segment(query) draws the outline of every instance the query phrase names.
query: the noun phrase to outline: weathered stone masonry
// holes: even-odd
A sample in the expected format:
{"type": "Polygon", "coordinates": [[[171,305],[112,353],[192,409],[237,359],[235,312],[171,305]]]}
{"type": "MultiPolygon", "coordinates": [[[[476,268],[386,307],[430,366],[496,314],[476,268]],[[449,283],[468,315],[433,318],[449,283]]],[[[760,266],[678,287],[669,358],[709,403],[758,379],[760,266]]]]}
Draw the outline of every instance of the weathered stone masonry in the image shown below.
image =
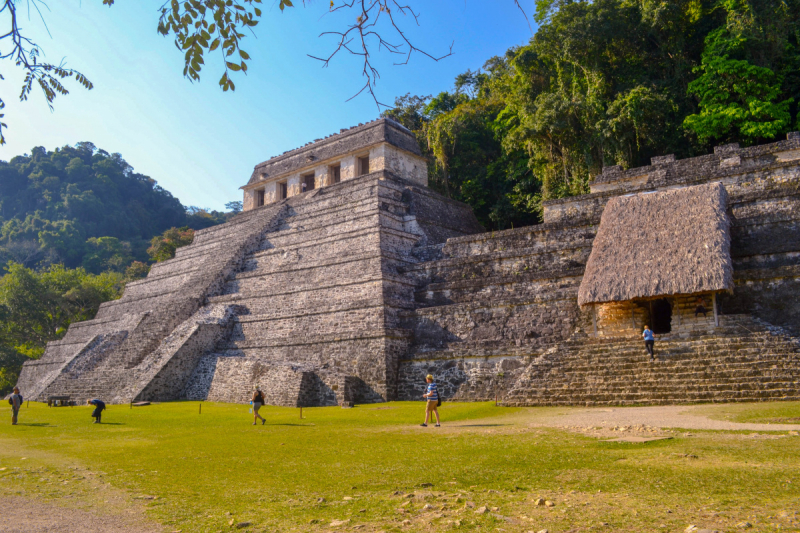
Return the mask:
{"type": "Polygon", "coordinates": [[[498,396],[507,404],[617,404],[800,398],[800,135],[792,133],[786,141],[751,148],[719,147],[711,155],[677,161],[671,156],[654,158],[651,166],[627,170],[612,166],[595,178],[589,195],[546,202],[542,225],[485,234],[468,207],[427,190],[426,167],[412,134],[399,125],[383,118],[330,136],[257,165],[244,191],[245,212],[226,224],[196,233],[195,243],[179,250],[174,259],[155,265],[146,279],[129,285],[122,299],[104,304],[94,320],[73,325],[63,340],[49,344],[43,359],[26,364],[19,382],[26,396],[37,398],[66,393],[79,400],[98,395],[111,401],[193,399],[246,402],[255,383],[263,386],[272,405],[316,405],[420,398],[426,372],[435,374],[445,399],[484,400],[498,396]],[[687,187],[720,181],[727,191],[735,288],[716,295],[719,326],[712,316],[695,316],[693,296],[677,295],[667,298],[672,311],[671,332],[657,337],[658,363],[647,363],[639,330],[651,318],[647,300],[579,307],[578,292],[606,202],[618,196],[687,187]]]}

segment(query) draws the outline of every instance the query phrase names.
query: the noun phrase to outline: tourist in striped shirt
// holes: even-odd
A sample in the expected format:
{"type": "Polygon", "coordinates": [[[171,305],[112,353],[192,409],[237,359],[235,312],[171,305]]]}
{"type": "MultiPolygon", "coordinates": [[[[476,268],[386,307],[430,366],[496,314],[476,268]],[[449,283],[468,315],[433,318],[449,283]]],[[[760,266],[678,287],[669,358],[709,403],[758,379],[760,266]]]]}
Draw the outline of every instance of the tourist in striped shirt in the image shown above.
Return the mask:
{"type": "Polygon", "coordinates": [[[432,411],[435,415],[436,421],[435,427],[440,427],[440,419],[438,411],[439,399],[439,395],[436,383],[433,380],[433,376],[429,374],[426,376],[427,388],[427,392],[422,396],[427,399],[425,421],[421,426],[426,428],[432,411]]]}

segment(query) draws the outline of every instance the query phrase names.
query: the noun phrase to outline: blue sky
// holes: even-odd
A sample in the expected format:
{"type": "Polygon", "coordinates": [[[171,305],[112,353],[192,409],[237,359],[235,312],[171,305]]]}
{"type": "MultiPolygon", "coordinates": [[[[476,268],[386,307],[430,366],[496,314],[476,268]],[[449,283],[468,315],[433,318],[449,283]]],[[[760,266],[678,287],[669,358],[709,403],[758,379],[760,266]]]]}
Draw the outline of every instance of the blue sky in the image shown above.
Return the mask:
{"type": "MultiPolygon", "coordinates": [[[[58,98],[52,114],[38,91],[28,102],[20,103],[17,98],[23,77],[8,60],[1,67],[0,93],[6,103],[7,144],[0,148],[0,159],[8,160],[37,146],[53,148],[86,140],[111,153],[119,152],[137,171],[152,177],[187,205],[222,209],[225,202],[242,199],[238,187],[245,184],[255,164],[312,140],[379,116],[374,101],[365,94],[349,102],[345,101],[363,86],[358,59],[341,55],[326,69],[306,54],[327,55],[334,44],[333,38],[319,38],[321,32],[345,27],[347,19],[327,13],[327,0],[307,0],[306,5],[280,12],[276,0],[264,0],[264,17],[242,46],[251,56],[247,76],[235,75],[236,92],[223,93],[217,84],[223,70],[215,55],[208,56],[200,83],[191,83],[182,76],[182,55],[170,40],[155,33],[161,1],[119,0],[109,9],[99,0],[53,0],[44,14],[50,36],[38,16],[21,7],[23,30],[41,46],[50,62],[59,63],[63,57],[68,66],[84,73],[95,85],[89,92],[72,83],[69,96],[58,98]]],[[[489,58],[530,39],[532,31],[512,0],[407,0],[420,15],[420,27],[406,19],[407,34],[417,46],[433,54],[444,54],[453,42],[453,55],[437,63],[416,54],[406,66],[394,66],[395,58],[382,54],[375,60],[381,74],[376,91],[382,102],[391,103],[402,94],[434,94],[450,88],[456,75],[468,69],[478,69],[489,58]]],[[[530,17],[533,12],[533,0],[522,1],[530,17]]]]}

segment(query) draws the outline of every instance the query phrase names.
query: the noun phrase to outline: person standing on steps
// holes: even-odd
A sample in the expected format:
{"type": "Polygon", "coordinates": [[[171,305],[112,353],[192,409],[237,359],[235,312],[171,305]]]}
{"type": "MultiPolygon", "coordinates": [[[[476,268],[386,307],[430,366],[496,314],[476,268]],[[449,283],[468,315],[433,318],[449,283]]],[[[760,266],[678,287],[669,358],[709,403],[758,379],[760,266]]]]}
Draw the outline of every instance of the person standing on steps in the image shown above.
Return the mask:
{"type": "Polygon", "coordinates": [[[258,419],[260,418],[263,426],[265,423],[265,419],[259,414],[259,410],[265,403],[264,395],[261,390],[260,386],[256,386],[251,400],[252,400],[254,419],[253,425],[256,425],[258,419]]]}
{"type": "Polygon", "coordinates": [[[431,374],[426,375],[427,388],[427,392],[422,396],[427,399],[426,406],[425,422],[420,426],[427,427],[430,416],[431,418],[431,413],[435,413],[436,421],[435,427],[440,427],[440,419],[438,411],[438,407],[440,403],[439,395],[436,383],[435,383],[431,374]]]}
{"type": "Polygon", "coordinates": [[[101,423],[101,413],[106,407],[105,403],[101,399],[93,399],[87,400],[87,405],[92,405],[96,408],[93,411],[91,416],[96,420],[92,423],[97,423],[97,424],[101,423]]]}
{"type": "Polygon", "coordinates": [[[643,335],[645,346],[647,351],[650,356],[650,362],[654,361],[654,335],[652,331],[647,324],[644,327],[643,335]]]}
{"type": "Polygon", "coordinates": [[[707,317],[707,311],[705,305],[705,301],[703,297],[702,296],[698,296],[696,302],[697,307],[696,305],[695,317],[697,318],[700,313],[702,313],[704,317],[707,317]]]}
{"type": "Polygon", "coordinates": [[[18,387],[13,387],[13,394],[10,395],[8,401],[12,408],[12,425],[17,425],[18,419],[18,414],[20,409],[23,402],[23,398],[18,387]]]}

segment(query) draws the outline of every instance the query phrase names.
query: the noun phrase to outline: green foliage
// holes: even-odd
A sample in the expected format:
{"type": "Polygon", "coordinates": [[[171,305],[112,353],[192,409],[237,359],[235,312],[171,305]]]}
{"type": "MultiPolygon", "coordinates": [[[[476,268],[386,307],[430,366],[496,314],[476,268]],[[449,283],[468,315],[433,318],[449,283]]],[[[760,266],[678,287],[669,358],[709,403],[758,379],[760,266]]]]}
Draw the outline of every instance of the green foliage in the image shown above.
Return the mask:
{"type": "MultiPolygon", "coordinates": [[[[66,68],[63,62],[57,65],[44,61],[44,54],[37,44],[22,34],[20,30],[22,26],[18,20],[18,0],[0,0],[0,15],[4,15],[3,19],[8,21],[8,31],[0,35],[0,42],[3,46],[0,50],[0,60],[6,59],[14,62],[15,66],[22,69],[24,73],[24,78],[19,97],[20,101],[26,101],[36,87],[40,90],[52,112],[54,99],[59,95],[65,95],[70,94],[64,83],[73,78],[79,85],[88,90],[93,89],[93,84],[81,73],[73,69],[66,68]]],[[[5,144],[4,129],[8,126],[0,121],[0,145],[5,144]]],[[[0,111],[5,107],[5,103],[0,98],[0,111]]],[[[31,0],[28,0],[28,16],[30,17],[31,0]]],[[[110,3],[114,0],[105,0],[105,3],[110,3]]],[[[0,112],[0,119],[5,116],[0,112]]],[[[0,81],[4,77],[0,73],[0,81]]],[[[39,10],[34,1],[34,7],[39,10]]]]}
{"type": "Polygon", "coordinates": [[[134,261],[125,269],[125,279],[128,281],[132,281],[146,277],[150,270],[150,266],[145,263],[138,261],[134,261]]]}
{"type": "Polygon", "coordinates": [[[170,228],[188,226],[193,229],[201,229],[222,223],[241,210],[241,202],[228,203],[228,213],[184,206],[150,177],[136,173],[120,154],[109,154],[90,143],[80,143],[74,147],[66,146],[50,152],[38,146],[27,155],[0,162],[0,267],[11,260],[32,268],[44,268],[51,264],[62,263],[71,268],[81,266],[93,274],[105,271],[123,272],[133,260],[148,261],[146,250],[152,237],[170,228]]]}
{"type": "Polygon", "coordinates": [[[587,192],[590,179],[608,165],[646,166],[652,156],[673,153],[680,158],[706,153],[712,144],[721,141],[749,144],[776,139],[796,124],[799,129],[798,100],[800,93],[800,0],[537,0],[536,19],[541,24],[528,45],[509,49],[505,56],[490,59],[479,72],[468,71],[454,79],[454,88],[433,98],[406,95],[396,100],[395,108],[384,113],[414,130],[426,150],[432,187],[449,196],[469,203],[487,229],[500,229],[540,220],[543,201],[587,192]]]}
{"type": "Polygon", "coordinates": [[[83,265],[88,271],[96,273],[109,269],[120,272],[135,258],[146,260],[147,241],[154,235],[187,222],[187,214],[180,202],[148,176],[135,173],[120,154],[110,154],[89,143],[80,143],[74,147],[67,146],[51,151],[36,146],[29,155],[15,157],[8,162],[0,161],[0,265],[12,260],[28,267],[41,267],[60,262],[71,268],[83,265]]]}
{"type": "Polygon", "coordinates": [[[108,271],[122,272],[132,261],[131,248],[129,243],[123,242],[114,237],[92,237],[87,240],[87,252],[83,258],[83,267],[90,272],[108,271]]]}
{"type": "MultiPolygon", "coordinates": [[[[689,84],[688,91],[699,98],[700,112],[686,117],[684,125],[695,133],[701,142],[742,140],[749,144],[764,140],[773,139],[789,130],[791,123],[791,105],[795,99],[791,96],[798,87],[787,87],[782,76],[776,74],[773,68],[782,66],[786,59],[796,66],[798,61],[797,35],[792,39],[785,35],[765,34],[768,29],[758,18],[756,6],[742,0],[727,0],[721,3],[728,8],[727,24],[708,33],[700,66],[695,71],[702,74],[689,84]],[[777,39],[780,44],[769,43],[777,39]]],[[[764,15],[772,11],[777,20],[768,21],[769,26],[787,22],[787,18],[795,18],[793,26],[797,32],[797,14],[790,15],[760,4],[764,15]]]]}
{"type": "MultiPolygon", "coordinates": [[[[229,75],[229,71],[246,73],[248,68],[246,60],[250,59],[249,54],[240,47],[241,41],[245,36],[243,31],[255,27],[262,13],[260,6],[262,0],[229,0],[225,2],[213,0],[191,0],[183,2],[172,0],[161,7],[161,14],[157,31],[164,36],[174,34],[176,47],[184,53],[185,64],[183,74],[190,79],[199,81],[205,53],[215,51],[218,47],[225,59],[225,71],[218,84],[225,91],[234,90],[235,86],[229,75]]],[[[287,0],[281,0],[279,5],[282,12],[286,6],[292,7],[292,3],[287,0]]]]}
{"type": "Polygon", "coordinates": [[[185,226],[180,228],[171,228],[160,235],[153,237],[151,241],[151,246],[147,249],[147,253],[153,261],[158,262],[165,261],[173,258],[177,249],[182,246],[188,245],[192,243],[194,236],[194,230],[185,226]]]}
{"type": "Polygon", "coordinates": [[[122,294],[123,278],[121,274],[108,272],[97,275],[89,273],[84,268],[70,269],[58,264],[37,272],[17,263],[9,263],[7,272],[0,280],[0,367],[4,371],[0,381],[7,382],[15,381],[21,365],[27,358],[38,358],[44,351],[47,342],[62,338],[71,323],[93,318],[102,302],[118,298],[122,294]]]}

